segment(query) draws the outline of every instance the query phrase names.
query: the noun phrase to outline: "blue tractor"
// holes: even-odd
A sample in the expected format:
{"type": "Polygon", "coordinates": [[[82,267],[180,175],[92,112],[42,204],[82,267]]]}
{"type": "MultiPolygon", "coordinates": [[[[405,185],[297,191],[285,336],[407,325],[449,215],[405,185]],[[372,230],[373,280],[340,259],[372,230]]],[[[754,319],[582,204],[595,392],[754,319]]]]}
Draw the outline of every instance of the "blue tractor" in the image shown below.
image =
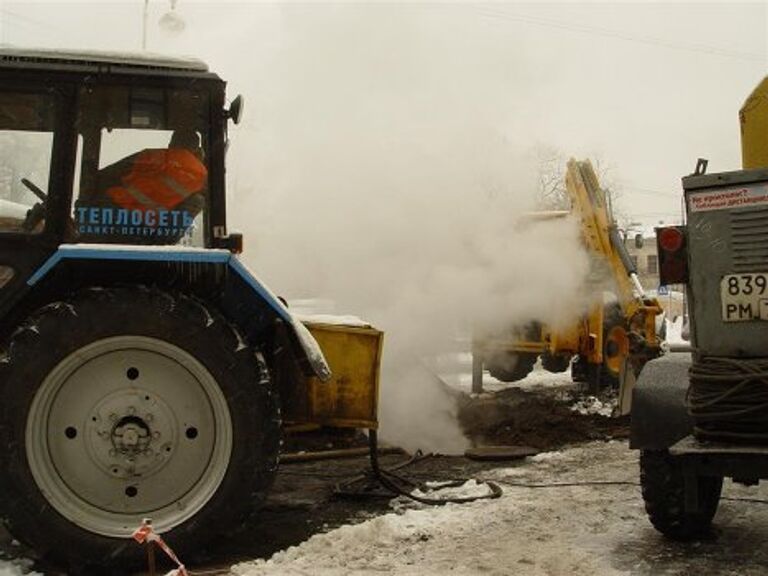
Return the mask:
{"type": "Polygon", "coordinates": [[[198,60],[4,49],[0,53],[0,434],[0,516],[15,537],[75,573],[94,565],[104,574],[140,561],[143,552],[129,537],[146,516],[181,555],[194,552],[214,533],[226,536],[249,524],[274,479],[280,446],[281,409],[290,410],[298,377],[328,378],[331,372],[311,334],[238,259],[242,237],[227,232],[225,181],[226,129],[240,118],[241,98],[225,103],[225,82],[198,60]]]}

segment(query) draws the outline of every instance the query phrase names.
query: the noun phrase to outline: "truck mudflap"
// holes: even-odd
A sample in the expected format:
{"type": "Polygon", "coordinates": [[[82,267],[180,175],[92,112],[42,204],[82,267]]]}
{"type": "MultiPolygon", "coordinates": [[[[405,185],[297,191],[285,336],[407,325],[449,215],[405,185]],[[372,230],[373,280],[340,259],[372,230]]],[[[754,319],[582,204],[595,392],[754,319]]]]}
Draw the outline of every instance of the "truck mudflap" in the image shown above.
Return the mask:
{"type": "Polygon", "coordinates": [[[645,450],[659,450],[668,448],[693,432],[693,424],[686,407],[686,396],[689,384],[689,371],[692,361],[690,353],[674,352],[648,362],[644,366],[633,389],[630,436],[630,448],[645,450]]]}
{"type": "Polygon", "coordinates": [[[225,286],[224,293],[236,296],[238,300],[236,310],[246,313],[253,310],[253,306],[242,306],[251,303],[274,319],[282,322],[290,341],[298,362],[307,376],[314,376],[325,382],[331,378],[331,371],[321,349],[307,328],[293,316],[283,302],[240,261],[237,256],[226,250],[173,246],[147,246],[80,244],[62,244],[26,282],[30,289],[41,283],[51,272],[64,263],[83,261],[118,261],[139,263],[188,264],[210,264],[226,268],[234,286],[225,286]]]}

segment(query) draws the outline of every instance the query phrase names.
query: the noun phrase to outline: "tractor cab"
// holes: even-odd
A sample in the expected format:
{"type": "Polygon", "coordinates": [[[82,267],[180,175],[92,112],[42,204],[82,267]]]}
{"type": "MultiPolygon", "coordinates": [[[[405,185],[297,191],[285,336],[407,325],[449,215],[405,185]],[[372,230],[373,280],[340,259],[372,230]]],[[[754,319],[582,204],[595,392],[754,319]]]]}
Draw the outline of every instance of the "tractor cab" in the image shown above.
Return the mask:
{"type": "Polygon", "coordinates": [[[6,303],[13,301],[35,270],[63,243],[167,246],[172,245],[239,250],[239,237],[227,237],[226,221],[224,160],[228,119],[239,120],[240,98],[225,110],[225,83],[199,60],[86,53],[67,53],[3,48],[0,52],[0,289],[0,314],[6,303]]]}

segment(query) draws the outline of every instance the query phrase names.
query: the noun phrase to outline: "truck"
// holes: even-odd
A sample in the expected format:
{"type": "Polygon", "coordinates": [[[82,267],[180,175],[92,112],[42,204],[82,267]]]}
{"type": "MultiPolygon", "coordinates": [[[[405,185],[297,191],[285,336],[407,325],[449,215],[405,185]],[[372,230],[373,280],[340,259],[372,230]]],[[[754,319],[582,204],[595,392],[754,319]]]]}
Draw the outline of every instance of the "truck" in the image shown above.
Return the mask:
{"type": "Polygon", "coordinates": [[[585,382],[595,391],[606,385],[619,388],[623,411],[628,413],[631,399],[631,385],[646,361],[657,356],[661,351],[656,324],[662,310],[656,298],[646,294],[638,277],[635,264],[630,257],[614,220],[604,191],[590,162],[572,160],[567,163],[566,186],[572,205],[571,211],[538,214],[537,218],[576,216],[580,225],[582,241],[592,263],[591,279],[596,301],[578,321],[565,329],[556,329],[535,320],[523,326],[512,326],[505,334],[477,334],[473,341],[473,391],[481,391],[483,370],[487,369],[491,375],[505,382],[518,381],[529,374],[539,356],[545,369],[556,372],[565,371],[573,359],[572,372],[575,380],[585,382]],[[607,287],[615,297],[605,300],[602,293],[607,287]]]}
{"type": "Polygon", "coordinates": [[[130,536],[146,518],[181,557],[199,550],[213,537],[227,537],[253,523],[274,479],[279,460],[283,422],[374,428],[381,333],[364,327],[306,326],[242,262],[243,235],[228,232],[224,163],[230,127],[242,116],[242,97],[227,101],[225,82],[198,59],[5,48],[0,49],[0,440],[0,517],[13,536],[68,572],[114,573],[135,567],[145,555],[130,536]],[[312,333],[332,352],[326,357],[312,333]]]}
{"type": "Polygon", "coordinates": [[[629,446],[640,451],[639,463],[642,494],[649,520],[658,531],[671,539],[686,540],[702,537],[710,531],[720,500],[724,477],[744,485],[755,485],[768,477],[768,420],[765,391],[768,380],[768,139],[768,78],[757,86],[740,110],[742,170],[707,174],[708,161],[698,160],[694,173],[682,179],[686,224],[657,228],[657,244],[661,283],[684,284],[689,305],[690,351],[669,354],[646,363],[634,389],[629,446]]]}

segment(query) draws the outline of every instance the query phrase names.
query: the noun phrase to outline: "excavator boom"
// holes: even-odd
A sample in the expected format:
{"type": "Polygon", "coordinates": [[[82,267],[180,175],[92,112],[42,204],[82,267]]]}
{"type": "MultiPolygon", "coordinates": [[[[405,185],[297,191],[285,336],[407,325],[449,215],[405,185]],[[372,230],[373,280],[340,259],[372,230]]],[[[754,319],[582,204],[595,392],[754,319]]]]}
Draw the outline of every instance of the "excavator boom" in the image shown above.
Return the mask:
{"type": "MultiPolygon", "coordinates": [[[[658,355],[660,350],[656,332],[656,318],[661,312],[658,300],[646,295],[638,278],[636,270],[613,219],[609,204],[591,162],[571,159],[567,165],[565,181],[571,204],[571,214],[577,215],[581,228],[582,242],[592,258],[605,271],[594,286],[595,293],[599,295],[589,312],[570,327],[556,329],[539,323],[523,328],[513,328],[508,333],[518,336],[475,338],[473,345],[473,391],[482,390],[482,368],[485,363],[492,375],[503,380],[512,381],[522,378],[530,371],[539,353],[545,368],[564,369],[573,356],[577,357],[578,371],[574,365],[574,374],[596,388],[604,381],[619,385],[620,397],[629,399],[629,389],[625,385],[628,365],[635,374],[647,360],[658,355]],[[603,289],[615,292],[616,302],[606,306],[603,300],[603,289]]],[[[628,401],[622,411],[629,411],[628,401]]]]}

